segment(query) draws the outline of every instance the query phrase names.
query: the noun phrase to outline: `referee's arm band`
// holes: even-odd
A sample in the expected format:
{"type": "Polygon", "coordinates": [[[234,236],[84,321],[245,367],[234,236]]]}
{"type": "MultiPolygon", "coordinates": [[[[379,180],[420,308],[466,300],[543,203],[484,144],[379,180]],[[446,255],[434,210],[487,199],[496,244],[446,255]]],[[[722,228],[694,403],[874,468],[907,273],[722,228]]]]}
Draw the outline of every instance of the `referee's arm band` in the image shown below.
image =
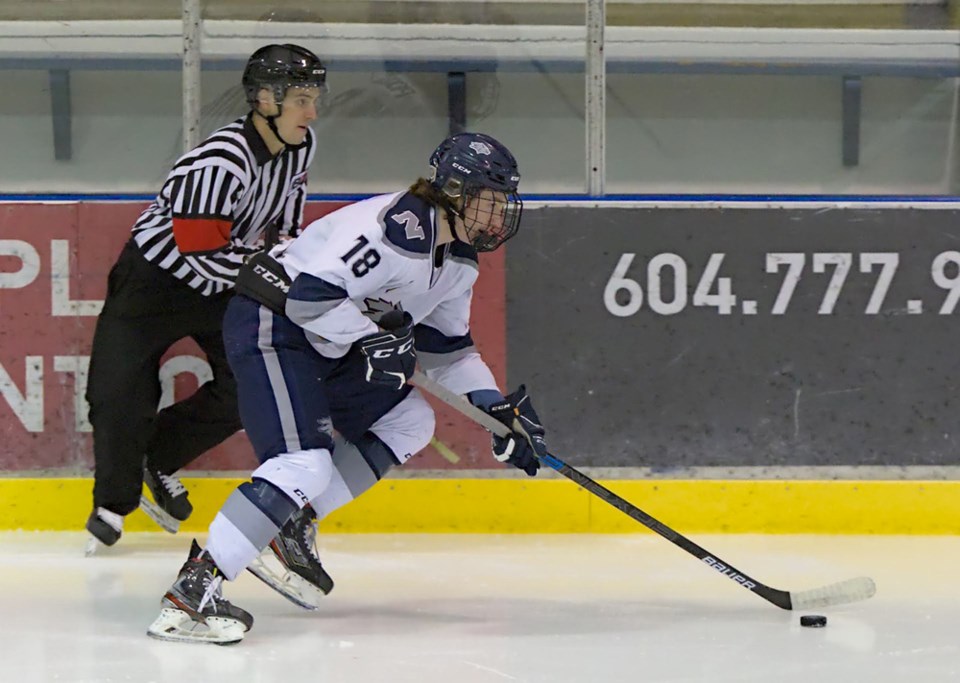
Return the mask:
{"type": "Polygon", "coordinates": [[[231,221],[214,218],[178,218],[174,217],[172,230],[177,247],[182,254],[208,253],[219,250],[228,245],[232,225],[231,221]]]}

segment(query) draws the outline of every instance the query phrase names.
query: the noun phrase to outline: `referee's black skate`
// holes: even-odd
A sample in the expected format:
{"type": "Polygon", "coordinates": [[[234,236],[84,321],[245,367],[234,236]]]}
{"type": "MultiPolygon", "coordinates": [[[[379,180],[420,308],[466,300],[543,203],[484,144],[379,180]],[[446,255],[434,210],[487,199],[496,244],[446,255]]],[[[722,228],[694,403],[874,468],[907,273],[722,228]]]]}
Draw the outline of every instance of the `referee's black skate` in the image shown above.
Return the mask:
{"type": "Polygon", "coordinates": [[[248,568],[250,572],[293,603],[305,609],[314,610],[320,606],[323,597],[334,588],[334,581],[323,568],[318,557],[316,546],[316,513],[309,504],[291,517],[271,543],[248,568]]]}
{"type": "Polygon", "coordinates": [[[88,532],[93,536],[87,544],[85,552],[87,556],[93,555],[96,551],[98,543],[108,546],[114,545],[122,535],[123,521],[123,516],[98,506],[92,512],[88,518],[85,526],[88,532]]]}
{"type": "Polygon", "coordinates": [[[165,475],[147,462],[144,467],[144,481],[153,499],[152,501],[145,496],[141,496],[141,506],[145,513],[167,532],[172,533],[177,533],[180,522],[186,520],[191,515],[193,508],[189,500],[187,491],[178,478],[172,475],[165,475]]]}
{"type": "Polygon", "coordinates": [[[161,600],[161,613],[146,631],[149,636],[164,640],[225,645],[238,643],[254,624],[252,615],[223,598],[221,591],[223,576],[212,558],[194,540],[191,545],[190,554],[176,580],[161,600]]]}

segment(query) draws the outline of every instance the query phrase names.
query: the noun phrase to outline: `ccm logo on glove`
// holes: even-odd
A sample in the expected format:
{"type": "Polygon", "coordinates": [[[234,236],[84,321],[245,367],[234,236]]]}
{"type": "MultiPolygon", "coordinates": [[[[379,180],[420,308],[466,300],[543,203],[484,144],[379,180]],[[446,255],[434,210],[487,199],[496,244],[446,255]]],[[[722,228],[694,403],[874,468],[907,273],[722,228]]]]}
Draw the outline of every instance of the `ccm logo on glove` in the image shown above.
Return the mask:
{"type": "Polygon", "coordinates": [[[389,348],[377,349],[372,352],[372,356],[377,359],[385,359],[395,355],[409,354],[413,349],[413,340],[411,339],[405,344],[397,348],[389,348]]]}
{"type": "Polygon", "coordinates": [[[409,313],[401,313],[397,311],[396,322],[388,320],[389,329],[361,338],[357,343],[367,365],[365,378],[367,382],[397,391],[401,390],[412,376],[416,367],[416,356],[413,333],[414,323],[409,313]]]}
{"type": "Polygon", "coordinates": [[[505,397],[503,401],[491,405],[486,409],[488,413],[508,427],[513,433],[505,437],[492,436],[492,449],[495,458],[499,461],[508,463],[524,471],[530,476],[535,476],[540,466],[540,459],[549,454],[544,438],[545,431],[533,407],[524,385],[520,385],[517,391],[505,397]]]}

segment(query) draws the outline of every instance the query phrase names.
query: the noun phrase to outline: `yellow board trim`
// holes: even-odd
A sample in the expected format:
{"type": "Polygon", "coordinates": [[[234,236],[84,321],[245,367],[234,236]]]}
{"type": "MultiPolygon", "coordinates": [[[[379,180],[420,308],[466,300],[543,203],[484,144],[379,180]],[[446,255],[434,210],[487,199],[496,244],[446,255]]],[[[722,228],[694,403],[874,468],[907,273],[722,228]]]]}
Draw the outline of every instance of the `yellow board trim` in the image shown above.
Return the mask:
{"type": "MultiPolygon", "coordinates": [[[[662,522],[683,533],[960,534],[960,481],[614,480],[601,483],[662,522]]],[[[626,533],[647,529],[595,496],[564,480],[474,479],[386,479],[355,501],[323,520],[321,530],[330,532],[475,533],[626,533]]],[[[92,478],[0,478],[0,530],[81,530],[91,508],[92,478]]],[[[221,504],[242,480],[222,478],[184,478],[196,511],[181,529],[192,532],[204,532],[221,504]]],[[[127,519],[125,531],[150,531],[158,528],[139,510],[127,519]]]]}

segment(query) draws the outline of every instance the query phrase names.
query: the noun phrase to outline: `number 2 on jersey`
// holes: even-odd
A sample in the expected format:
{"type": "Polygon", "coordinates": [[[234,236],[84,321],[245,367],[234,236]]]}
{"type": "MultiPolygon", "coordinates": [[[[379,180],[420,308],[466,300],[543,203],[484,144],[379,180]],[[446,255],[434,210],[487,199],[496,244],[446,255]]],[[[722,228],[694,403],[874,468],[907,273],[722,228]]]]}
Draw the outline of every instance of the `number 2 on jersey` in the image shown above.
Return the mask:
{"type": "MultiPolygon", "coordinates": [[[[349,266],[356,277],[362,277],[379,264],[381,260],[379,253],[374,248],[369,248],[349,266]]],[[[362,235],[357,238],[357,244],[348,252],[341,257],[342,262],[349,263],[369,242],[365,236],[362,235]]]]}

